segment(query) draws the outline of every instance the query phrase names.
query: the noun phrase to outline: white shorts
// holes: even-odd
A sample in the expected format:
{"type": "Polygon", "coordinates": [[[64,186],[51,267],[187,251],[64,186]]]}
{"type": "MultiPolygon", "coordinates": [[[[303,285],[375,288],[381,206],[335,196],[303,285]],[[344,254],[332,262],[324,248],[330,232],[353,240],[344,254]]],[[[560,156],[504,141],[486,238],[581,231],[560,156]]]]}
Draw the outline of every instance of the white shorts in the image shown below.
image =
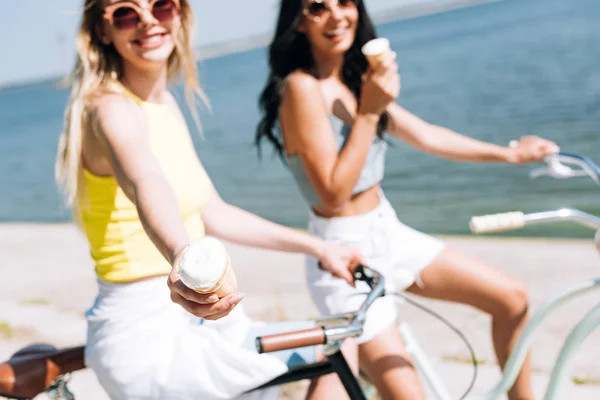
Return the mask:
{"type": "MultiPolygon", "coordinates": [[[[386,290],[401,291],[415,283],[419,284],[419,273],[437,257],[445,246],[442,241],[408,227],[399,221],[395,211],[384,195],[380,191],[380,203],[377,208],[365,214],[347,217],[324,218],[310,213],[309,230],[312,234],[329,241],[357,247],[361,250],[369,266],[381,272],[386,277],[386,290]]],[[[318,260],[312,257],[307,257],[306,277],[314,303],[323,316],[329,316],[341,313],[356,311],[364,300],[365,296],[356,294],[370,290],[364,282],[359,282],[356,288],[318,268],[318,260]]],[[[368,310],[363,333],[356,341],[360,344],[371,340],[396,321],[397,310],[394,296],[386,296],[376,300],[368,310]]]]}
{"type": "Polygon", "coordinates": [[[277,399],[280,388],[276,387],[248,394],[244,393],[288,371],[289,367],[316,361],[316,347],[259,355],[254,347],[254,338],[258,335],[302,329],[314,326],[311,321],[274,324],[254,323],[244,313],[243,304],[239,304],[229,316],[216,321],[207,321],[193,316],[171,301],[165,276],[129,284],[115,284],[99,281],[99,293],[93,306],[86,314],[88,325],[88,334],[85,355],[86,364],[95,372],[102,385],[112,400],[144,400],[235,399],[254,400],[277,399]]]}

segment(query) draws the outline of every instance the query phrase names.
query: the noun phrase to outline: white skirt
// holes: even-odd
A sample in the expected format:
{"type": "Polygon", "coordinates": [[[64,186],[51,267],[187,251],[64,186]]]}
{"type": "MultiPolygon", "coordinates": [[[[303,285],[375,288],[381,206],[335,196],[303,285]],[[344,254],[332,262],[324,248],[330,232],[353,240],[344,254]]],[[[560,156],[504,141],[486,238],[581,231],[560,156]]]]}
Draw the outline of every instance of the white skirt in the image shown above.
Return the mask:
{"type": "MultiPolygon", "coordinates": [[[[442,241],[411,228],[400,222],[394,209],[380,190],[380,204],[373,210],[365,214],[346,217],[323,218],[311,212],[308,226],[310,233],[327,241],[353,246],[361,250],[369,266],[382,273],[386,280],[386,289],[390,291],[402,291],[415,283],[419,284],[419,273],[439,255],[445,246],[442,241]]],[[[365,282],[359,282],[355,289],[345,282],[318,268],[318,260],[308,256],[307,261],[306,276],[312,298],[322,316],[329,316],[341,313],[356,311],[364,300],[365,296],[358,294],[370,290],[365,282]]],[[[362,336],[356,340],[359,344],[367,342],[375,337],[389,326],[396,322],[397,307],[393,296],[385,296],[376,300],[368,310],[362,336]]]]}
{"type": "MultiPolygon", "coordinates": [[[[271,324],[255,324],[245,315],[242,303],[238,305],[230,315],[217,321],[207,321],[193,316],[171,301],[165,276],[129,284],[115,284],[99,281],[99,294],[93,306],[87,313],[88,333],[85,357],[87,366],[94,370],[100,382],[111,398],[115,400],[159,400],[276,399],[280,390],[276,387],[248,394],[242,394],[272,379],[288,370],[285,359],[290,352],[275,355],[259,354],[252,347],[254,343],[252,333],[256,328],[263,334],[274,329],[267,329],[271,324]]],[[[309,322],[284,326],[280,331],[305,328],[309,322]]],[[[304,362],[315,362],[311,353],[304,350],[296,360],[304,358],[304,362]]]]}

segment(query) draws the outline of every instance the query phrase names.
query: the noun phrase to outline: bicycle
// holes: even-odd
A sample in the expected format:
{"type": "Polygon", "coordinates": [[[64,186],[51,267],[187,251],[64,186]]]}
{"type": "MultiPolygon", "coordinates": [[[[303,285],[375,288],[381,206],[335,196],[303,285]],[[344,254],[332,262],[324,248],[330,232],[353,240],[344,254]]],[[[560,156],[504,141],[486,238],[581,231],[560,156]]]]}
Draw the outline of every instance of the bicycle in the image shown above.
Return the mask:
{"type": "MultiPolygon", "coordinates": [[[[353,374],[340,349],[341,342],[348,338],[360,336],[368,308],[380,296],[384,294],[385,280],[380,273],[366,266],[358,266],[354,272],[355,279],[365,281],[371,289],[360,308],[355,312],[315,321],[314,328],[256,337],[256,344],[258,353],[265,353],[306,346],[325,345],[324,360],[320,362],[294,367],[284,374],[249,391],[256,391],[271,387],[337,372],[352,400],[367,400],[357,379],[353,374]]],[[[25,348],[17,352],[8,360],[0,365],[0,396],[12,399],[30,399],[44,392],[48,393],[53,400],[74,400],[74,396],[68,387],[69,374],[76,371],[86,368],[84,361],[84,346],[62,349],[56,349],[49,345],[37,344],[25,348]]]]}
{"type": "MultiPolygon", "coordinates": [[[[341,342],[348,338],[360,336],[366,311],[376,298],[383,295],[399,296],[422,309],[435,315],[457,332],[449,323],[431,311],[399,293],[385,292],[385,280],[378,272],[367,267],[360,266],[355,272],[355,278],[367,282],[371,289],[358,311],[316,321],[314,328],[271,335],[256,338],[257,351],[263,353],[315,345],[325,345],[324,361],[294,368],[271,381],[251,390],[253,391],[333,373],[338,374],[351,400],[365,400],[366,396],[357,379],[350,369],[340,349],[341,342]]],[[[52,392],[55,399],[75,399],[67,387],[69,373],[85,367],[83,357],[83,346],[59,350],[46,346],[34,345],[17,352],[11,359],[0,365],[0,395],[16,399],[29,399],[44,391],[52,392]]],[[[595,278],[566,289],[543,304],[534,314],[525,328],[508,360],[501,380],[486,394],[467,398],[471,400],[493,400],[506,393],[513,384],[533,340],[533,335],[543,320],[556,308],[563,303],[600,286],[600,278],[595,278]]],[[[469,225],[473,233],[497,232],[523,228],[527,225],[568,220],[580,223],[597,231],[593,242],[600,251],[600,218],[577,210],[559,208],[559,210],[531,213],[515,212],[473,217],[469,225]]],[[[560,392],[575,351],[600,324],[600,303],[575,326],[564,343],[553,369],[544,400],[555,400],[560,392]]],[[[546,159],[546,167],[532,172],[532,178],[544,175],[562,179],[577,176],[588,175],[600,185],[600,168],[586,157],[577,154],[561,153],[546,159]],[[581,170],[573,170],[567,164],[580,166],[581,170]]],[[[426,383],[438,400],[450,400],[450,394],[431,366],[426,356],[406,323],[399,323],[398,328],[415,366],[421,373],[426,383]]],[[[462,398],[466,398],[474,382],[476,372],[473,380],[462,398]]],[[[477,360],[470,345],[472,360],[477,360]]]]}
{"type": "MultiPolygon", "coordinates": [[[[466,397],[473,383],[462,397],[471,400],[495,400],[510,389],[516,378],[533,340],[535,331],[551,312],[559,306],[578,296],[596,289],[600,286],[600,276],[599,278],[587,280],[564,290],[548,300],[535,312],[520,336],[516,345],[509,357],[500,381],[485,394],[472,397],[466,397]]],[[[596,230],[594,241],[597,250],[600,251],[600,218],[578,210],[565,208],[556,210],[524,214],[520,211],[472,217],[469,224],[471,231],[476,234],[520,229],[528,225],[561,221],[572,221],[596,230]]],[[[566,376],[576,351],[588,336],[600,326],[600,302],[586,314],[570,332],[561,349],[554,365],[544,399],[549,400],[557,399],[565,382],[566,376]]],[[[570,153],[560,153],[545,159],[546,166],[532,171],[531,179],[546,175],[554,178],[561,179],[588,175],[600,186],[600,168],[586,156],[570,153]],[[569,165],[579,166],[579,169],[573,169],[569,165]]],[[[400,333],[413,360],[415,366],[422,374],[427,384],[438,400],[449,400],[450,396],[447,389],[430,365],[427,358],[406,324],[401,323],[399,327],[400,333]]]]}

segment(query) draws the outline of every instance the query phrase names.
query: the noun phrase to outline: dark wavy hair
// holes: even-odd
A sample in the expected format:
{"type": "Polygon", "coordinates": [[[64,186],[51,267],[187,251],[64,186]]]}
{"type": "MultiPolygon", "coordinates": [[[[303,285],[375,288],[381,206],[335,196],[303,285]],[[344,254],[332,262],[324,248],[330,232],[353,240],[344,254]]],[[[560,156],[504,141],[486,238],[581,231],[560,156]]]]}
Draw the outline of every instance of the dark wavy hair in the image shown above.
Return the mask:
{"type": "MultiPolygon", "coordinates": [[[[282,94],[282,83],[289,74],[297,70],[301,70],[316,77],[315,64],[309,42],[304,33],[295,30],[303,16],[303,0],[281,0],[278,20],[274,37],[269,47],[269,65],[270,69],[268,79],[259,99],[259,108],[262,116],[256,131],[255,142],[260,157],[262,139],[267,139],[274,147],[279,156],[283,156],[284,150],[282,135],[276,124],[278,117],[282,94]]],[[[367,42],[376,37],[375,27],[369,17],[363,0],[355,0],[359,15],[354,43],[344,56],[344,64],[342,70],[342,80],[359,101],[361,93],[362,77],[368,67],[368,63],[360,48],[367,42]]],[[[388,117],[385,112],[381,117],[378,124],[377,135],[382,139],[384,130],[387,123],[388,117]]]]}

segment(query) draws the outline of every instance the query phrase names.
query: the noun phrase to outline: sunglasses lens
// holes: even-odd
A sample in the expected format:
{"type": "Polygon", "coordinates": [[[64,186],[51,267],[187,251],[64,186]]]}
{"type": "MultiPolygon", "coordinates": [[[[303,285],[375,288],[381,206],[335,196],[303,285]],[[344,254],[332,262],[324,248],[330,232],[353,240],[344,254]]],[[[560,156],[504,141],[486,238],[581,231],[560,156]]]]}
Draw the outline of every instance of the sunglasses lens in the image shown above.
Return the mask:
{"type": "Polygon", "coordinates": [[[321,17],[327,10],[327,6],[322,2],[312,2],[308,5],[307,10],[309,15],[313,17],[321,17]]]}
{"type": "Polygon", "coordinates": [[[338,5],[341,7],[345,8],[353,6],[355,3],[355,1],[351,0],[338,0],[338,5]]]}
{"type": "Polygon", "coordinates": [[[159,0],[154,3],[152,10],[152,14],[157,20],[162,22],[170,20],[173,18],[175,9],[176,9],[174,2],[171,0],[159,0]]]}
{"type": "Polygon", "coordinates": [[[139,21],[139,17],[137,11],[130,7],[120,7],[114,11],[113,16],[113,23],[116,28],[121,29],[129,29],[135,27],[139,21]]]}

